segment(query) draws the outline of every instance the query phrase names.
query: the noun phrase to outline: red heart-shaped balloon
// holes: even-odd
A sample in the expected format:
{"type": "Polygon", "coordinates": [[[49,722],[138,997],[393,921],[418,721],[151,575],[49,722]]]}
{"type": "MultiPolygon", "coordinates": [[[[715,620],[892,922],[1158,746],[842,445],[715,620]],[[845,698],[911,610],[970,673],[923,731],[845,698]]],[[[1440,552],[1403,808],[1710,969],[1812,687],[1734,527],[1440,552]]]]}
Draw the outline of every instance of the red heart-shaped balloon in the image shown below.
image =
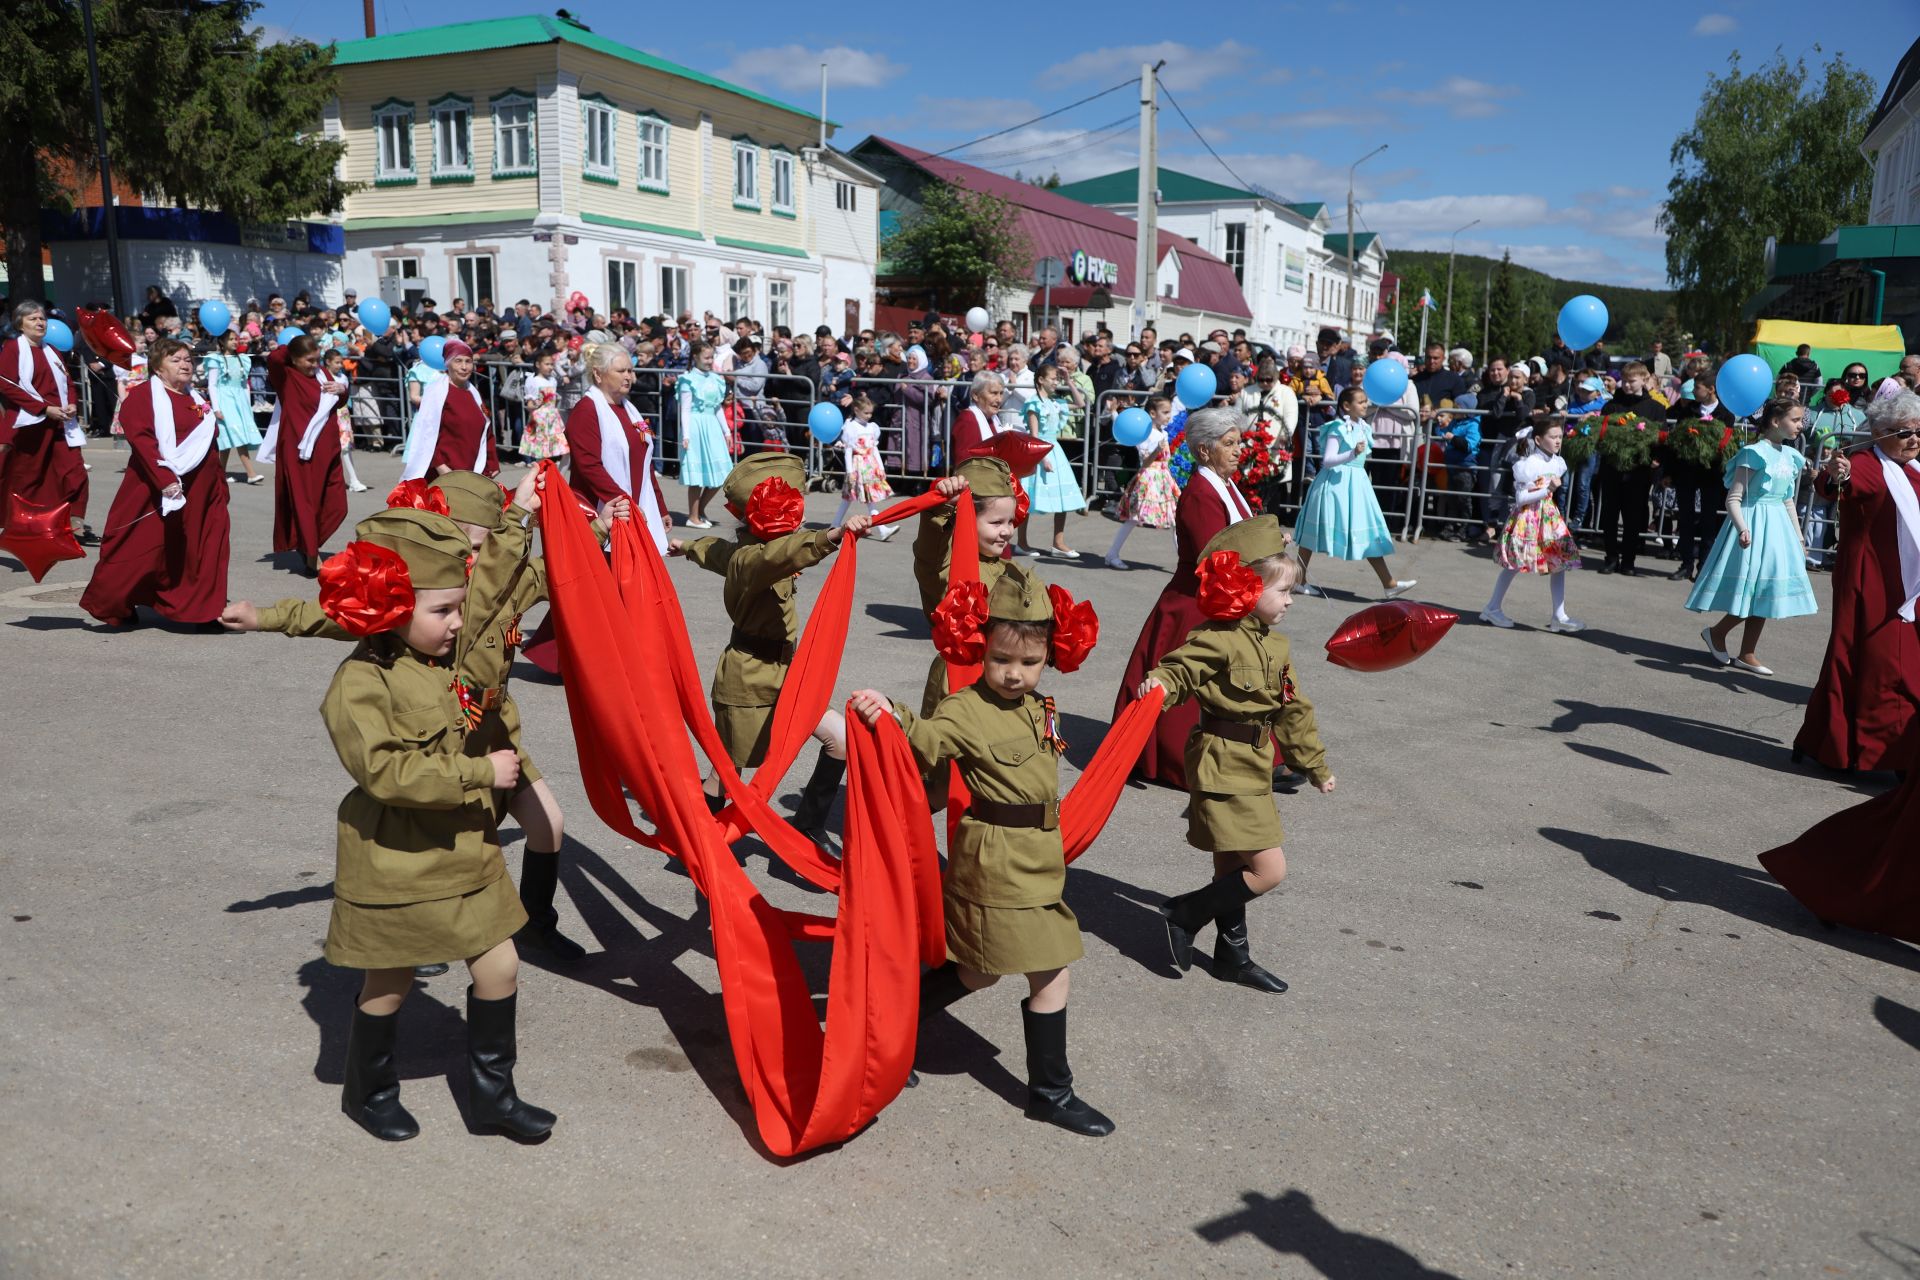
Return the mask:
{"type": "Polygon", "coordinates": [[[1016,479],[1029,478],[1052,450],[1052,444],[1025,432],[1011,431],[998,433],[968,451],[966,457],[997,457],[1005,461],[1016,479]]]}
{"type": "Polygon", "coordinates": [[[107,309],[77,308],[76,315],[81,333],[89,348],[105,360],[123,369],[131,369],[135,345],[127,331],[107,309]]]}
{"type": "Polygon", "coordinates": [[[84,553],[72,532],[70,511],[71,503],[64,501],[54,506],[44,506],[26,501],[16,493],[12,496],[8,525],[0,535],[0,549],[18,558],[27,569],[36,583],[41,581],[54,564],[64,560],[84,558],[84,553]]]}
{"type": "Polygon", "coordinates": [[[1403,666],[1436,645],[1458,619],[1456,613],[1423,603],[1395,600],[1367,607],[1343,621],[1325,645],[1331,662],[1362,672],[1379,672],[1403,666]]]}

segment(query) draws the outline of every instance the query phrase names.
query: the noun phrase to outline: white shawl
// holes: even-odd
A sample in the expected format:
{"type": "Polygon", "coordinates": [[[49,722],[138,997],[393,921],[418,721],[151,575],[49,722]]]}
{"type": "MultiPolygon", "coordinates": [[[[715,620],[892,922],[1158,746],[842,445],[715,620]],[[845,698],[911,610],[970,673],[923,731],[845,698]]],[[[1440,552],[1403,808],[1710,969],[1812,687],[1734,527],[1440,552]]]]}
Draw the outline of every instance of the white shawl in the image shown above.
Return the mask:
{"type": "MultiPolygon", "coordinates": [[[[30,338],[22,335],[17,338],[17,382],[27,394],[34,394],[34,354],[37,348],[30,338]]],[[[57,398],[60,405],[66,407],[69,401],[69,384],[63,360],[48,350],[46,359],[57,389],[57,398]]],[[[63,425],[63,436],[67,445],[76,448],[83,447],[85,439],[84,425],[70,418],[63,425]]],[[[45,420],[45,416],[20,409],[15,422],[16,428],[37,424],[45,420]]]]}
{"type": "MultiPolygon", "coordinates": [[[[323,390],[316,411],[303,430],[297,445],[297,454],[302,461],[310,460],[321,431],[332,419],[332,412],[338,400],[337,394],[323,390]]],[[[276,460],[284,398],[277,396],[264,440],[256,450],[254,456],[256,461],[271,463],[276,460]]],[[[329,385],[328,381],[317,368],[311,376],[323,387],[329,385]]],[[[290,367],[286,373],[289,378],[301,376],[290,367]]]]}
{"type": "MultiPolygon", "coordinates": [[[[446,400],[452,389],[451,379],[442,378],[426,387],[408,439],[402,475],[403,480],[425,478],[436,451],[446,400]]],[[[488,433],[484,428],[480,436],[476,457],[470,470],[484,474],[487,455],[488,433]]],[[[486,417],[484,404],[476,388],[469,382],[464,389],[486,417]]]]}
{"type": "MultiPolygon", "coordinates": [[[[596,385],[588,389],[587,397],[594,405],[600,433],[600,453],[602,465],[612,480],[628,497],[632,506],[645,522],[657,550],[664,555],[667,549],[668,538],[649,483],[643,483],[644,492],[638,494],[631,492],[632,478],[631,450],[626,428],[608,398],[596,385]]],[[[641,474],[651,481],[654,445],[650,436],[641,460],[641,474]]]]}
{"type": "MultiPolygon", "coordinates": [[[[157,377],[148,380],[157,448],[161,462],[182,480],[204,461],[216,432],[216,414],[212,408],[193,394],[194,406],[202,411],[201,419],[183,439],[178,434],[171,397],[163,382],[157,377]]],[[[160,501],[160,510],[163,518],[186,506],[185,497],[169,498],[163,494],[160,501]]]]}
{"type": "Polygon", "coordinates": [[[1911,623],[1916,620],[1916,600],[1920,598],[1920,498],[1902,472],[1909,469],[1920,474],[1920,459],[1902,465],[1890,458],[1876,444],[1874,452],[1880,463],[1887,488],[1898,517],[1897,543],[1899,555],[1903,602],[1898,609],[1899,616],[1911,623]]]}
{"type": "Polygon", "coordinates": [[[1192,475],[1202,477],[1213,487],[1225,508],[1229,525],[1241,522],[1246,517],[1241,514],[1240,501],[1230,489],[1227,481],[1214,473],[1211,469],[1203,466],[1195,466],[1192,475]]]}

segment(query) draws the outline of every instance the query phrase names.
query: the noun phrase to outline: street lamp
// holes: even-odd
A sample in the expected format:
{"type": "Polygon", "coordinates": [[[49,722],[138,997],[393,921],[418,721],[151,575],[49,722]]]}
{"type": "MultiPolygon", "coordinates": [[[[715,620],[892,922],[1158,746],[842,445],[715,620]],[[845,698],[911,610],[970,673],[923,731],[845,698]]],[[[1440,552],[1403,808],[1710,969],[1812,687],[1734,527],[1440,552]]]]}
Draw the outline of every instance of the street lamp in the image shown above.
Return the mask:
{"type": "Polygon", "coordinates": [[[1451,303],[1454,273],[1455,242],[1460,234],[1481,222],[1478,218],[1456,230],[1450,237],[1449,260],[1449,270],[1447,283],[1446,308],[1443,329],[1443,344],[1451,351],[1450,333],[1451,315],[1451,303]]]}
{"type": "Polygon", "coordinates": [[[1351,342],[1354,336],[1354,178],[1358,165],[1388,149],[1388,144],[1381,145],[1358,159],[1350,166],[1346,210],[1347,231],[1346,236],[1347,261],[1346,276],[1347,291],[1346,324],[1347,340],[1351,342]]]}

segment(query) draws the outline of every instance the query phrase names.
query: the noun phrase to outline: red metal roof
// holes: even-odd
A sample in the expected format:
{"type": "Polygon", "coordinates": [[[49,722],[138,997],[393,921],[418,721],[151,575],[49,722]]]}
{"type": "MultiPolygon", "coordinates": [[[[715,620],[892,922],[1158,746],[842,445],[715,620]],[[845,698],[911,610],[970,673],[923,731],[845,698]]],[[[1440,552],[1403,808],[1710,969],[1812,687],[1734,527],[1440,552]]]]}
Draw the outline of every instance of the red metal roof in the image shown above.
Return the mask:
{"type": "MultiPolygon", "coordinates": [[[[877,135],[871,138],[943,181],[970,190],[991,194],[1019,208],[1019,224],[1037,257],[1051,256],[1069,260],[1076,249],[1117,263],[1119,279],[1110,289],[1115,297],[1133,298],[1137,223],[1109,211],[1084,204],[1026,182],[943,157],[877,135]]],[[[1171,248],[1181,256],[1178,289],[1168,300],[1185,308],[1241,319],[1251,319],[1251,311],[1230,266],[1185,238],[1163,230],[1158,233],[1160,261],[1171,248]]],[[[1063,290],[1056,286],[1056,306],[1063,290]]]]}

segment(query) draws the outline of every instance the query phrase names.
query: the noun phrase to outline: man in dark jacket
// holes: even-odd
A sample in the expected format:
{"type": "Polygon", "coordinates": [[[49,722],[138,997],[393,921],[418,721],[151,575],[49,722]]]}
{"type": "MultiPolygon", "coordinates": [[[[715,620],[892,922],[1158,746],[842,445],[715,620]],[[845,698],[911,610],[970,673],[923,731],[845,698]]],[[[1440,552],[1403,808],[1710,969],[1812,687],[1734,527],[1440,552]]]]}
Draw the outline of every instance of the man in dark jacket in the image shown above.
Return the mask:
{"type": "MultiPolygon", "coordinates": [[[[1677,505],[1679,567],[1669,576],[1672,581],[1696,579],[1699,564],[1717,536],[1726,496],[1719,463],[1702,468],[1674,457],[1670,450],[1663,450],[1662,468],[1674,487],[1677,505]]],[[[1666,413],[1669,435],[1703,419],[1710,423],[1711,435],[1717,440],[1735,424],[1734,415],[1717,401],[1716,374],[1710,369],[1694,377],[1694,398],[1678,400],[1666,413]]]]}
{"type": "MultiPolygon", "coordinates": [[[[1650,498],[1655,467],[1651,464],[1622,472],[1609,465],[1603,454],[1598,475],[1598,487],[1601,500],[1605,559],[1599,571],[1604,574],[1617,571],[1627,576],[1637,576],[1636,557],[1650,518],[1650,498]]],[[[1623,413],[1637,415],[1653,424],[1665,420],[1667,408],[1650,393],[1651,374],[1645,365],[1635,361],[1624,368],[1620,390],[1602,409],[1603,430],[1605,421],[1623,413]]]]}
{"type": "MultiPolygon", "coordinates": [[[[1497,389],[1484,386],[1478,396],[1478,406],[1486,411],[1481,422],[1480,459],[1487,469],[1480,481],[1482,537],[1496,539],[1505,520],[1510,499],[1511,469],[1515,438],[1521,429],[1530,427],[1534,406],[1533,392],[1528,386],[1527,365],[1519,364],[1508,369],[1506,385],[1497,389]]],[[[1505,363],[1496,360],[1489,364],[1489,374],[1505,363]]],[[[1471,535],[1469,541],[1479,541],[1478,537],[1471,535]]]]}

